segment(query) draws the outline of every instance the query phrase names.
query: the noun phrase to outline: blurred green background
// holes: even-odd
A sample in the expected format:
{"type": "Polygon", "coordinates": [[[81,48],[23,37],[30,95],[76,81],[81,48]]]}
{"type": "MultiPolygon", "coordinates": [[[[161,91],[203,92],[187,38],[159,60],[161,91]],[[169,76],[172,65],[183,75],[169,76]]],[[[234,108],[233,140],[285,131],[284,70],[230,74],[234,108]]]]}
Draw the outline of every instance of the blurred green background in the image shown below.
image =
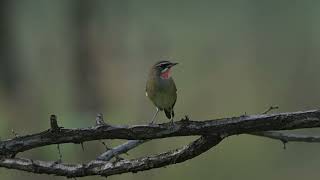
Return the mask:
{"type": "MultiPolygon", "coordinates": [[[[319,108],[320,100],[320,59],[320,1],[276,0],[265,1],[249,0],[181,1],[164,0],[158,1],[142,0],[138,1],[98,0],[29,0],[25,1],[9,0],[1,0],[0,5],[0,64],[0,138],[5,139],[12,138],[11,129],[21,135],[38,132],[49,127],[49,115],[53,113],[58,115],[60,125],[69,128],[86,127],[94,125],[96,112],[102,112],[107,122],[113,124],[142,124],[150,121],[155,109],[151,103],[145,96],[145,84],[150,65],[162,58],[170,58],[180,63],[172,72],[178,88],[178,100],[176,106],[176,120],[188,115],[195,120],[200,120],[249,114],[262,112],[271,105],[280,105],[280,111],[293,111],[319,108]]],[[[285,151],[279,141],[245,135],[241,135],[228,138],[216,147],[200,156],[184,163],[134,174],[127,174],[109,177],[111,180],[172,179],[217,179],[221,180],[238,179],[284,179],[282,180],[319,179],[320,151],[320,144],[298,143],[289,143],[285,151]]],[[[64,162],[87,162],[104,151],[103,145],[97,141],[85,143],[84,153],[80,145],[70,144],[60,145],[64,162]]],[[[133,158],[148,154],[154,154],[186,144],[196,137],[185,137],[156,140],[147,143],[122,157],[133,158]]],[[[65,178],[33,174],[0,168],[0,179],[17,180],[63,179],[65,178]]],[[[55,146],[48,146],[23,153],[18,156],[44,160],[55,160],[59,157],[55,146]]],[[[320,132],[316,130],[305,130],[298,133],[316,134],[320,132]]],[[[124,141],[105,140],[108,145],[115,145],[124,141]]],[[[167,122],[162,112],[158,118],[158,122],[167,122]]],[[[103,179],[100,177],[87,177],[86,179],[103,179]]]]}

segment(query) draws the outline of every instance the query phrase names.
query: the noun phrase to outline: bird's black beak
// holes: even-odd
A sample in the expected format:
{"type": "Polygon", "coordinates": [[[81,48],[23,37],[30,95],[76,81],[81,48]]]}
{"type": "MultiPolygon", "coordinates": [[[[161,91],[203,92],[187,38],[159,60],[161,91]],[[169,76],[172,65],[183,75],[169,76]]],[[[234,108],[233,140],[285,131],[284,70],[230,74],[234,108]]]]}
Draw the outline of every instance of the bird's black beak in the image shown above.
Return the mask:
{"type": "Polygon", "coordinates": [[[176,65],[180,63],[171,63],[170,66],[171,67],[175,66],[176,65]]]}

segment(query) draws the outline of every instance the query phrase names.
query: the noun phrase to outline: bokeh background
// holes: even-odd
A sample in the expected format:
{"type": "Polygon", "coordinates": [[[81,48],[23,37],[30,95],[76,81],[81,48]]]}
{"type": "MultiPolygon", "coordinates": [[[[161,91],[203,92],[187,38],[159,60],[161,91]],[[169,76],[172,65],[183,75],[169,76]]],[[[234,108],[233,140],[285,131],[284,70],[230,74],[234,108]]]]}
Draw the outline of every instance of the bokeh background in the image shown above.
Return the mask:
{"type": "MultiPolygon", "coordinates": [[[[176,106],[176,120],[188,115],[194,120],[198,120],[260,113],[272,105],[280,105],[280,111],[298,111],[318,108],[320,104],[320,20],[320,1],[276,0],[265,1],[249,0],[180,1],[164,0],[158,1],[142,0],[138,1],[128,0],[29,0],[25,1],[9,0],[1,0],[0,5],[0,136],[4,140],[13,137],[12,130],[21,135],[38,132],[49,127],[49,115],[53,113],[58,115],[60,125],[69,128],[86,127],[94,125],[96,112],[102,112],[107,122],[113,124],[142,124],[150,121],[155,109],[145,95],[145,84],[150,65],[163,58],[169,58],[180,63],[174,68],[173,75],[178,88],[178,100],[176,106]]],[[[245,135],[239,135],[227,139],[216,147],[200,156],[183,163],[163,168],[132,174],[127,174],[109,177],[111,180],[172,179],[218,179],[222,180],[237,179],[284,179],[282,180],[319,179],[320,151],[320,144],[298,143],[288,143],[286,151],[280,142],[264,138],[245,135]]],[[[86,162],[103,152],[104,148],[100,141],[85,143],[85,152],[80,145],[68,144],[60,145],[64,162],[86,162]]],[[[133,158],[148,154],[154,154],[186,144],[196,137],[185,137],[156,140],[147,143],[122,157],[133,158]]],[[[8,180],[29,179],[65,179],[60,177],[33,174],[0,168],[0,178],[8,180]]],[[[56,160],[59,156],[55,145],[24,152],[18,156],[44,160],[56,160]]],[[[318,130],[304,130],[297,133],[320,134],[318,130]]],[[[116,145],[124,141],[106,141],[109,146],[116,145]]],[[[167,121],[162,113],[158,118],[158,123],[167,121]]],[[[86,179],[103,179],[100,177],[87,177],[86,179]]]]}

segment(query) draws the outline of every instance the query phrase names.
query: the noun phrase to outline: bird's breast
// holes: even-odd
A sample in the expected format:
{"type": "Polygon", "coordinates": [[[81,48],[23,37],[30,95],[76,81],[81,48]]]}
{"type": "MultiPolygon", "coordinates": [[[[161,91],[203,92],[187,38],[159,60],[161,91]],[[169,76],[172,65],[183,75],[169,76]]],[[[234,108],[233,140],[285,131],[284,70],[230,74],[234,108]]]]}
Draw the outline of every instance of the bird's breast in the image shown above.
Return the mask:
{"type": "Polygon", "coordinates": [[[174,104],[176,100],[177,97],[176,92],[176,88],[174,82],[172,78],[167,79],[163,79],[159,78],[160,79],[150,81],[147,85],[146,94],[150,99],[158,108],[163,109],[171,108],[174,104]]]}

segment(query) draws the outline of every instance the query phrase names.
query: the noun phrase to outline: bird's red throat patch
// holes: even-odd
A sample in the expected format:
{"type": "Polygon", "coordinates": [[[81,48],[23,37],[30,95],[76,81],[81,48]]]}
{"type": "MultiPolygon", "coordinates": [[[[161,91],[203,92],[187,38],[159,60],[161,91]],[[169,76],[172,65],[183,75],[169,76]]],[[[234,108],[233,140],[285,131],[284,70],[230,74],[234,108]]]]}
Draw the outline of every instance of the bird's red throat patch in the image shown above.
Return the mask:
{"type": "Polygon", "coordinates": [[[170,78],[170,74],[171,68],[169,68],[163,72],[161,72],[160,76],[162,77],[160,78],[166,79],[170,78]]]}

